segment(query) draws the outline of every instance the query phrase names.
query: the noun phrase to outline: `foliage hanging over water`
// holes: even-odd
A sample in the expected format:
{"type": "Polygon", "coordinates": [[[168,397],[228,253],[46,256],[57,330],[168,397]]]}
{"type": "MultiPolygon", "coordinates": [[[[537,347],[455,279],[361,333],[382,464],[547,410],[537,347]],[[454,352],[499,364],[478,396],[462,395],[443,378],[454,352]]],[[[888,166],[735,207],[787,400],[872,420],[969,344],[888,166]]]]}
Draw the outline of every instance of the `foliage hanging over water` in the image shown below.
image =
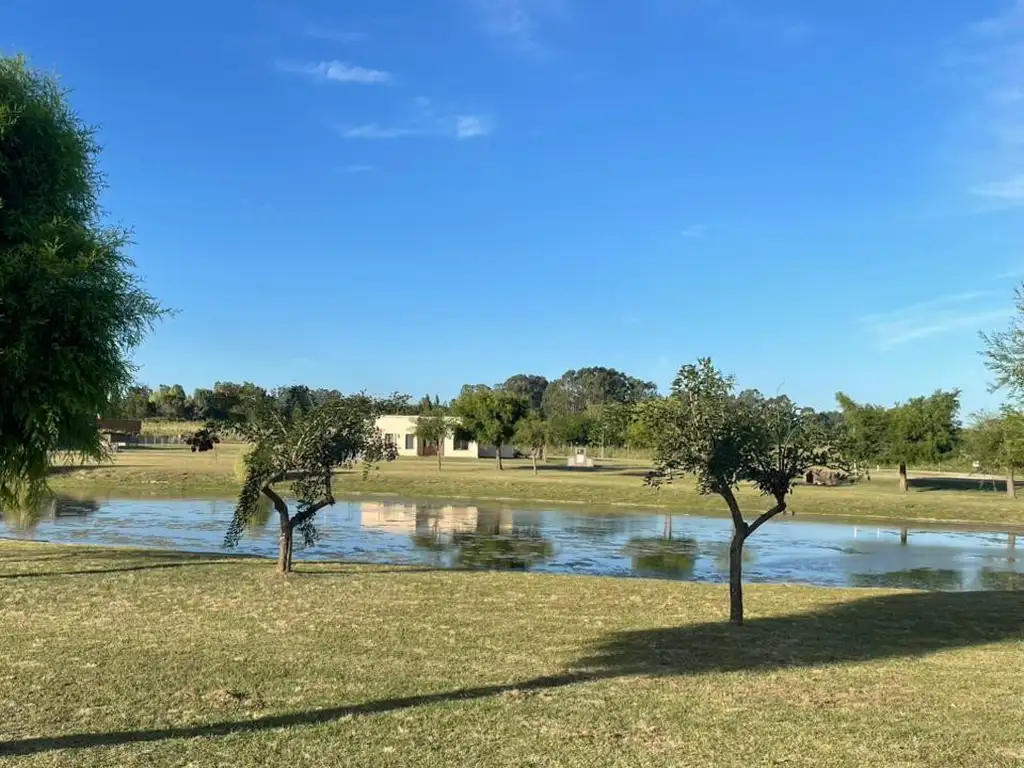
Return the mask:
{"type": "Polygon", "coordinates": [[[390,408],[389,402],[362,394],[332,399],[303,412],[296,412],[292,420],[288,420],[266,399],[256,399],[251,404],[251,419],[238,428],[252,448],[245,458],[245,479],[225,541],[226,548],[235,546],[248,526],[259,515],[261,499],[265,497],[271,501],[279,515],[280,529],[278,569],[283,572],[290,572],[294,534],[297,530],[308,547],[319,539],[314,516],[322,509],[335,503],[332,487],[333,470],[349,467],[361,460],[365,474],[382,460],[392,460],[397,457],[395,446],[387,442],[375,426],[376,417],[390,408]],[[287,481],[291,482],[291,493],[296,499],[296,513],[292,515],[287,504],[275,487],[287,481]]]}

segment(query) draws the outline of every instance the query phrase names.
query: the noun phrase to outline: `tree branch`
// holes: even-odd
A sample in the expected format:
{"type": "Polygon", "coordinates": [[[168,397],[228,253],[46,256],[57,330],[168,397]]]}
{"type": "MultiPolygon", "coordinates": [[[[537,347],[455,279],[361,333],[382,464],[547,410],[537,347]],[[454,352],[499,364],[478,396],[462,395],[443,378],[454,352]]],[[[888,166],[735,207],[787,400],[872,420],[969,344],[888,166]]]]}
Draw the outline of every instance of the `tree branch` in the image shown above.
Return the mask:
{"type": "Polygon", "coordinates": [[[785,501],[781,501],[773,508],[769,510],[756,519],[748,528],[747,535],[752,535],[757,529],[777,515],[785,511],[787,507],[785,501]]]}
{"type": "Polygon", "coordinates": [[[262,488],[262,493],[268,497],[272,502],[276,510],[284,523],[289,520],[289,510],[287,504],[277,492],[268,484],[262,488]]]}
{"type": "Polygon", "coordinates": [[[332,506],[336,503],[333,495],[327,498],[322,500],[298,513],[290,520],[290,525],[293,529],[299,526],[316,515],[319,511],[328,506],[332,506]]]}
{"type": "Polygon", "coordinates": [[[747,525],[742,515],[740,508],[733,492],[729,486],[725,486],[719,493],[726,502],[731,514],[735,530],[747,532],[747,525]]]}

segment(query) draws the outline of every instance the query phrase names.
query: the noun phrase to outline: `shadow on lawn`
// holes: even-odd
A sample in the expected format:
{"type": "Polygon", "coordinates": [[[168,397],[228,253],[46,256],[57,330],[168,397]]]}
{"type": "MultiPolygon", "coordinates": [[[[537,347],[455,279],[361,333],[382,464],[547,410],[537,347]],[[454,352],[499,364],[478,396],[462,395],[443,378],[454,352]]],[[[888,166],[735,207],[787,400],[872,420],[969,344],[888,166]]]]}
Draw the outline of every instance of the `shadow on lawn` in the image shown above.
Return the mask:
{"type": "Polygon", "coordinates": [[[219,736],[295,726],[304,726],[446,702],[471,701],[510,692],[549,689],[631,675],[686,676],[718,672],[783,669],[915,656],[932,652],[1011,640],[1024,640],[1024,595],[1013,592],[979,593],[915,593],[873,597],[811,613],[752,620],[742,629],[719,623],[629,631],[609,635],[570,671],[515,683],[491,685],[352,704],[309,711],[203,725],[146,730],[85,733],[23,739],[0,744],[0,755],[25,755],[60,749],[82,748],[219,736]]]}
{"type": "Polygon", "coordinates": [[[55,560],[64,561],[58,570],[24,570],[0,574],[0,580],[65,576],[90,575],[198,566],[226,565],[248,558],[244,556],[234,555],[225,557],[154,550],[140,550],[127,553],[119,551],[96,551],[85,549],[80,551],[41,555],[27,558],[0,558],[0,565],[11,563],[49,563],[55,560]],[[108,561],[123,563],[127,557],[138,563],[105,568],[104,563],[108,561]]]}
{"type": "MultiPolygon", "coordinates": [[[[966,477],[920,477],[910,479],[908,484],[911,488],[925,492],[938,491],[960,491],[981,493],[990,495],[994,493],[1006,494],[1007,488],[1007,479],[985,479],[966,477]]],[[[1015,483],[1015,486],[1020,487],[1020,483],[1015,483]]]]}

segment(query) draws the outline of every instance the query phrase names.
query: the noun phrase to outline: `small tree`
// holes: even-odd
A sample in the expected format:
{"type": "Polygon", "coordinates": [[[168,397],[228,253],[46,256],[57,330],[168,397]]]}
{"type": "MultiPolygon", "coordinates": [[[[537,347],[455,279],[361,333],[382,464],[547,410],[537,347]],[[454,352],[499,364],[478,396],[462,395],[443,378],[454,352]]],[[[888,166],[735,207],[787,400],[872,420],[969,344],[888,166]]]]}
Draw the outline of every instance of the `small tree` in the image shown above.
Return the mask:
{"type": "Polygon", "coordinates": [[[479,443],[495,446],[496,451],[496,465],[499,470],[503,470],[502,455],[502,448],[513,440],[517,422],[526,416],[529,410],[528,402],[522,396],[481,385],[476,387],[464,387],[462,392],[452,405],[453,413],[461,419],[463,428],[470,432],[479,443]]]}
{"type": "Polygon", "coordinates": [[[313,519],[320,510],[335,503],[332,488],[332,474],[335,469],[351,467],[357,460],[362,460],[364,475],[380,460],[393,460],[397,455],[396,448],[386,442],[375,426],[376,418],[385,407],[384,402],[364,395],[356,395],[328,401],[296,416],[295,421],[287,421],[268,399],[253,399],[250,421],[237,427],[252,448],[245,460],[245,480],[223,545],[235,547],[245,530],[258,515],[261,497],[269,499],[278,514],[280,523],[278,572],[291,572],[294,534],[298,530],[306,546],[312,546],[320,538],[313,519]],[[293,516],[276,487],[288,480],[298,504],[293,516]]]}
{"type": "Polygon", "coordinates": [[[436,453],[438,472],[442,471],[442,462],[445,442],[448,437],[452,436],[455,426],[452,419],[442,407],[432,405],[425,407],[423,412],[418,418],[415,430],[416,437],[423,443],[435,443],[437,447],[436,453]]]}
{"type": "Polygon", "coordinates": [[[679,471],[695,475],[700,493],[721,495],[729,509],[734,529],[729,551],[730,573],[730,623],[743,624],[742,565],[743,548],[747,539],[772,518],[785,511],[793,482],[813,466],[833,464],[819,420],[806,410],[798,408],[786,397],[766,399],[756,392],[745,392],[739,397],[734,394],[734,380],[716,370],[709,359],[701,359],[697,365],[684,366],[675,379],[670,397],[643,410],[655,445],[656,470],[646,481],[654,486],[670,480],[679,471]],[[734,491],[741,482],[751,482],[762,494],[773,499],[774,505],[749,524],[744,518],[734,491]]]}
{"type": "Polygon", "coordinates": [[[967,433],[968,449],[972,457],[981,463],[983,467],[1002,470],[1007,476],[1007,495],[1011,498],[1016,498],[1015,478],[1017,469],[1024,468],[1024,414],[1005,407],[1000,414],[983,414],[979,416],[977,422],[967,433]]]}
{"type": "Polygon", "coordinates": [[[528,451],[532,459],[533,472],[536,476],[538,471],[537,460],[542,455],[548,440],[549,430],[549,425],[537,411],[533,411],[517,423],[514,438],[514,443],[518,449],[528,451]]]}

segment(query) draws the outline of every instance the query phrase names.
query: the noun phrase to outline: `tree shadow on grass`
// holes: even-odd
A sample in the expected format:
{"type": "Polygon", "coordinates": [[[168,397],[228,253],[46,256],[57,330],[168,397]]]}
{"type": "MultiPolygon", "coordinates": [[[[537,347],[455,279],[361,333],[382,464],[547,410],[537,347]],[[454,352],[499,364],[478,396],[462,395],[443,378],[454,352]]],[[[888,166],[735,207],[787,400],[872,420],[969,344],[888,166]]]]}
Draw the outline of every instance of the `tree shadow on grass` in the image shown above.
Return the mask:
{"type": "Polygon", "coordinates": [[[1012,592],[978,593],[911,593],[876,596],[809,613],[751,620],[742,628],[716,623],[627,631],[609,635],[566,672],[515,682],[370,701],[308,711],[264,716],[250,720],[145,730],[69,734],[20,739],[0,744],[0,755],[26,755],[61,749],[114,746],[174,739],[202,738],[328,723],[346,718],[390,712],[439,703],[477,700],[509,692],[543,690],[634,675],[682,677],[721,672],[775,670],[870,661],[891,658],[911,658],[938,651],[1015,640],[1024,642],[1024,594],[1012,592]]]}
{"type": "MultiPolygon", "coordinates": [[[[1007,481],[1003,479],[987,479],[964,477],[920,477],[909,480],[909,486],[914,489],[925,492],[940,491],[956,491],[971,492],[989,495],[996,493],[1005,495],[1007,490],[1007,481]]],[[[1015,486],[1020,487],[1020,483],[1015,483],[1015,486]]]]}
{"type": "Polygon", "coordinates": [[[9,563],[49,563],[55,560],[64,561],[58,570],[22,570],[15,572],[0,573],[0,580],[65,576],[81,576],[137,571],[167,569],[196,566],[228,565],[251,557],[243,555],[220,556],[196,553],[168,552],[157,550],[135,550],[126,552],[119,550],[93,550],[84,548],[79,551],[50,554],[42,554],[35,558],[6,559],[0,557],[0,566],[5,566],[9,563]],[[136,561],[131,564],[106,567],[105,562],[124,563],[126,560],[136,561]]]}

